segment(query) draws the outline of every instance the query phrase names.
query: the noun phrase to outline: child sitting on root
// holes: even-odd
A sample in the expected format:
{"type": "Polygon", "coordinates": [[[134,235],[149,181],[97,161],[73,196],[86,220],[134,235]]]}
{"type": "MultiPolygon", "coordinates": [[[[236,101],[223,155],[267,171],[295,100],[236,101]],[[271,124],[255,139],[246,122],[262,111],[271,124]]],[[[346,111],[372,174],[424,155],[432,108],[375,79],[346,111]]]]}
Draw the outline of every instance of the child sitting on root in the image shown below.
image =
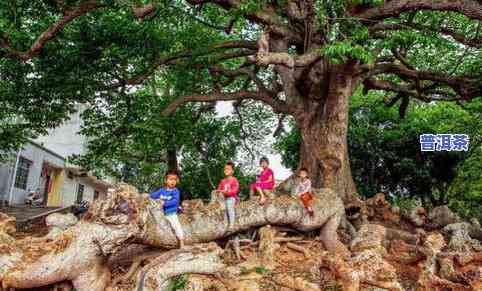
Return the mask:
{"type": "Polygon", "coordinates": [[[165,217],[174,231],[176,236],[179,241],[179,246],[180,248],[184,247],[184,233],[181,225],[178,218],[177,213],[179,208],[180,198],[180,193],[176,186],[179,181],[178,173],[172,172],[168,172],[165,176],[164,183],[164,187],[150,194],[150,198],[155,200],[160,199],[163,201],[163,209],[165,217]]]}
{"type": "Polygon", "coordinates": [[[235,206],[239,199],[237,195],[239,188],[239,183],[237,179],[233,176],[234,172],[234,164],[228,161],[224,167],[224,172],[225,178],[220,181],[220,183],[215,191],[214,196],[220,194],[224,196],[224,200],[226,205],[226,209],[228,218],[228,230],[232,230],[234,226],[235,220],[235,206]]]}
{"type": "Polygon", "coordinates": [[[311,192],[311,181],[308,176],[308,170],[305,168],[301,168],[298,175],[299,177],[299,181],[295,188],[293,190],[293,195],[300,199],[303,204],[305,208],[308,212],[310,216],[313,216],[314,212],[311,206],[311,202],[313,198],[311,192]]]}

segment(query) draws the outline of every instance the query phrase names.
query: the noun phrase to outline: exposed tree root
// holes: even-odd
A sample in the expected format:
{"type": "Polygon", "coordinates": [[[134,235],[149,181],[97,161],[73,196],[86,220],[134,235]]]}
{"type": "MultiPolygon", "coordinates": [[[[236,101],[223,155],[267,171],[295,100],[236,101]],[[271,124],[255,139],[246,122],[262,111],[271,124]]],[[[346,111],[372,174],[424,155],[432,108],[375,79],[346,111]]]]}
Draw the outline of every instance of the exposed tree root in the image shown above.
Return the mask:
{"type": "Polygon", "coordinates": [[[272,280],[277,284],[291,289],[302,291],[320,291],[320,288],[316,284],[309,282],[304,279],[300,277],[293,277],[287,274],[278,274],[274,276],[273,276],[272,280]]]}
{"type": "Polygon", "coordinates": [[[138,277],[138,282],[136,288],[137,291],[160,290],[167,290],[169,279],[175,276],[188,273],[209,274],[213,274],[222,270],[225,266],[222,262],[220,256],[223,250],[214,243],[210,243],[195,246],[190,246],[182,249],[172,250],[162,254],[142,269],[138,277]]]}
{"type": "Polygon", "coordinates": [[[307,258],[311,255],[309,255],[309,250],[301,246],[299,246],[293,243],[287,243],[286,246],[287,247],[293,250],[303,253],[306,258],[307,258]]]}
{"type": "Polygon", "coordinates": [[[182,249],[168,250],[178,245],[173,233],[159,210],[161,206],[151,201],[128,187],[122,187],[106,200],[95,204],[85,220],[76,223],[69,216],[56,215],[48,219],[49,228],[57,228],[56,233],[40,238],[27,237],[16,240],[5,232],[14,233],[13,221],[4,215],[0,221],[0,280],[5,288],[34,288],[51,284],[58,290],[65,288],[56,282],[71,282],[77,291],[124,290],[137,277],[137,288],[144,290],[164,290],[174,276],[181,274],[206,273],[218,276],[188,276],[188,290],[280,290],[322,290],[340,285],[344,291],[373,290],[402,290],[402,284],[414,287],[418,290],[482,290],[482,248],[476,239],[482,231],[478,222],[445,223],[455,221],[446,208],[440,208],[436,214],[422,214],[429,219],[414,232],[412,226],[397,215],[401,212],[386,203],[381,193],[361,204],[358,212],[381,224],[358,224],[358,232],[350,234],[345,221],[344,230],[349,235],[349,249],[338,239],[337,230],[343,218],[343,205],[331,202],[329,211],[325,203],[332,200],[331,191],[315,194],[315,219],[307,216],[299,201],[286,196],[277,197],[267,205],[261,206],[255,201],[247,201],[238,206],[237,219],[234,232],[226,232],[226,216],[221,204],[208,208],[197,202],[185,205],[195,209],[187,215],[179,216],[189,242],[195,244],[182,249]],[[292,273],[283,272],[293,267],[289,262],[293,260],[299,264],[302,252],[307,263],[315,253],[319,256],[319,250],[311,247],[320,241],[325,248],[320,265],[312,266],[308,270],[303,267],[292,273]],[[225,268],[220,257],[222,250],[214,244],[201,244],[231,236],[225,247],[230,253],[225,262],[237,264],[225,268]],[[321,227],[319,239],[311,239],[312,234],[301,235],[301,231],[308,231],[321,227]],[[445,225],[442,231],[428,232],[439,216],[443,217],[436,227],[445,225]],[[321,276],[326,282],[319,287],[309,282],[321,276]],[[111,280],[110,268],[122,273],[111,280]],[[405,266],[410,273],[410,278],[404,277],[405,266]],[[314,267],[322,274],[311,272],[314,267]],[[143,262],[148,259],[149,263],[142,268],[143,262]],[[287,237],[286,232],[298,234],[287,237]],[[243,239],[243,234],[251,234],[243,239]]]}
{"type": "Polygon", "coordinates": [[[117,277],[112,281],[111,286],[115,286],[119,283],[124,282],[129,280],[136,274],[140,267],[143,261],[147,259],[157,257],[161,255],[161,252],[157,251],[150,251],[134,258],[130,267],[127,273],[122,276],[117,277]]]}
{"type": "Polygon", "coordinates": [[[474,253],[462,253],[455,256],[456,261],[459,265],[464,266],[465,266],[473,262],[482,262],[482,252],[478,252],[474,253]]]}
{"type": "MultiPolygon", "coordinates": [[[[2,231],[0,235],[0,280],[4,287],[33,288],[67,280],[71,280],[77,291],[90,291],[103,290],[109,284],[110,272],[105,262],[107,258],[134,242],[159,247],[172,248],[177,246],[177,240],[172,229],[160,210],[162,206],[149,199],[147,195],[137,193],[135,188],[122,184],[116,191],[105,200],[95,202],[83,220],[46,240],[42,239],[37,241],[29,238],[19,241],[14,240],[2,231]]],[[[212,241],[246,230],[269,224],[282,225],[303,231],[307,231],[322,227],[332,216],[339,217],[343,212],[343,202],[333,191],[326,189],[314,192],[313,208],[317,214],[312,218],[307,215],[299,201],[288,196],[277,197],[265,206],[260,206],[257,201],[242,201],[237,208],[237,220],[233,232],[228,232],[225,212],[222,208],[200,209],[191,215],[179,215],[186,237],[186,242],[192,244],[212,241]]],[[[52,225],[57,227],[67,221],[66,217],[59,216],[52,225]]],[[[332,232],[336,231],[338,220],[327,224],[332,232]]],[[[327,237],[327,245],[333,244],[333,237],[327,237]]],[[[3,218],[5,228],[12,223],[3,218]]]]}
{"type": "Polygon", "coordinates": [[[3,233],[8,235],[12,234],[16,232],[16,221],[15,217],[10,216],[6,214],[0,212],[0,233],[3,233]]]}
{"type": "Polygon", "coordinates": [[[262,227],[259,231],[260,235],[259,256],[261,262],[263,266],[270,270],[274,269],[276,266],[275,255],[280,246],[275,240],[276,236],[276,230],[268,226],[262,227]]]}
{"type": "Polygon", "coordinates": [[[482,251],[482,246],[480,242],[474,239],[470,236],[472,225],[466,222],[461,222],[459,223],[449,224],[442,229],[443,233],[450,236],[448,247],[451,251],[463,252],[482,251]]]}

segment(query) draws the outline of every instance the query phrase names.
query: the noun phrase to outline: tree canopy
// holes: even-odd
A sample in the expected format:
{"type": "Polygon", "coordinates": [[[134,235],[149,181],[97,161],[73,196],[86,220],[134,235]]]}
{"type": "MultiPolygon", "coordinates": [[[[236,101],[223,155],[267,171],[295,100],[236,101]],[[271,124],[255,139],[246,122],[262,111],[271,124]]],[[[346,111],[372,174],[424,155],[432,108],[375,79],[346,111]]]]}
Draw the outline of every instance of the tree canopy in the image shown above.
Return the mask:
{"type": "MultiPolygon", "coordinates": [[[[0,4],[0,131],[1,149],[7,150],[17,147],[25,140],[61,123],[73,109],[76,102],[93,104],[93,109],[87,113],[93,120],[84,131],[101,133],[102,129],[96,129],[96,120],[109,119],[103,110],[120,111],[135,103],[134,114],[120,114],[110,129],[123,131],[123,124],[143,126],[135,116],[149,112],[145,107],[157,102],[156,109],[165,116],[173,114],[180,105],[190,102],[234,101],[239,108],[249,100],[259,101],[269,106],[280,119],[291,115],[301,138],[299,164],[309,168],[316,185],[330,187],[341,193],[355,193],[348,156],[348,102],[356,90],[384,92],[383,99],[387,105],[397,105],[400,116],[405,116],[408,107],[435,101],[450,101],[463,105],[482,96],[481,73],[481,36],[482,2],[473,0],[458,1],[350,0],[310,1],[198,0],[178,1],[46,0],[42,1],[5,1],[0,4]],[[152,83],[161,93],[173,82],[184,84],[172,94],[152,94],[152,83]],[[153,82],[161,74],[162,82],[153,82]]],[[[152,151],[162,147],[168,150],[168,143],[158,141],[151,146],[125,143],[115,149],[122,157],[124,148],[129,147],[129,154],[156,157],[152,151]]],[[[193,110],[188,108],[178,112],[177,121],[187,120],[183,116],[193,110]]],[[[159,127],[159,134],[167,133],[159,127]]]]}

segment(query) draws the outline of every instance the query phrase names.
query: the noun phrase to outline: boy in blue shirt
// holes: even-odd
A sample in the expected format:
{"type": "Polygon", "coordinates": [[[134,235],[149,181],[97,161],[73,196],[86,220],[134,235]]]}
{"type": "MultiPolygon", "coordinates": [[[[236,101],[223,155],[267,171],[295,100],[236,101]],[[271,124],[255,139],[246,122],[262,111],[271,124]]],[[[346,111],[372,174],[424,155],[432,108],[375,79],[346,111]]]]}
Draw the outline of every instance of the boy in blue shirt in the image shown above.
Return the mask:
{"type": "Polygon", "coordinates": [[[181,249],[184,245],[184,233],[181,225],[178,218],[177,214],[180,202],[180,193],[176,186],[179,180],[177,173],[172,172],[168,172],[165,176],[165,182],[164,187],[150,194],[150,198],[155,200],[159,199],[163,200],[163,209],[165,217],[168,221],[173,229],[175,234],[179,241],[179,246],[181,249]]]}

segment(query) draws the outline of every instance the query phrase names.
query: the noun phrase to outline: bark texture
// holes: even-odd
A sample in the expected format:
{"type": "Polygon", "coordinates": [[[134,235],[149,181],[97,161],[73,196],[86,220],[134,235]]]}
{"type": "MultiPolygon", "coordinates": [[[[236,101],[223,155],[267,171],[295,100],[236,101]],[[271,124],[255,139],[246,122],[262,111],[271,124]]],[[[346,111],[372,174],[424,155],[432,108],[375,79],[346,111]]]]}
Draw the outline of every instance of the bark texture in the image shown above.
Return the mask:
{"type": "Polygon", "coordinates": [[[357,191],[353,180],[349,161],[347,140],[349,99],[357,85],[357,80],[354,76],[350,66],[335,66],[329,74],[326,87],[321,89],[327,92],[319,92],[324,98],[306,101],[302,110],[294,115],[302,137],[302,142],[300,150],[300,167],[306,167],[314,181],[316,186],[332,188],[338,193],[342,193],[344,202],[352,201],[357,191]]]}
{"type": "Polygon", "coordinates": [[[162,254],[153,261],[143,268],[139,275],[138,282],[135,290],[151,291],[155,290],[162,291],[169,290],[169,279],[173,277],[187,273],[208,274],[214,274],[219,272],[225,267],[220,257],[222,253],[222,249],[218,247],[214,242],[209,244],[203,244],[176,250],[172,250],[162,254]]]}

